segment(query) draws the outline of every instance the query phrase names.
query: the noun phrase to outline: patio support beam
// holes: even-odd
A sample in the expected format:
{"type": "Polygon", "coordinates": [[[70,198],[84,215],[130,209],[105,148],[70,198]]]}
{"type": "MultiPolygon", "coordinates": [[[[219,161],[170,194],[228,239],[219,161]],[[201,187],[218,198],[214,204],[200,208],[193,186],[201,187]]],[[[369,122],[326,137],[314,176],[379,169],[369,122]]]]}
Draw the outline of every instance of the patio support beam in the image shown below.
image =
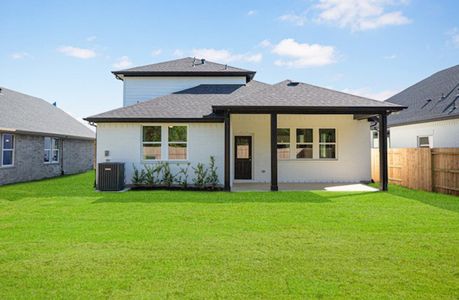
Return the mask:
{"type": "Polygon", "coordinates": [[[231,139],[230,120],[230,114],[227,110],[224,115],[224,188],[227,192],[231,190],[230,181],[230,143],[231,139]]]}
{"type": "Polygon", "coordinates": [[[271,113],[270,117],[271,121],[270,130],[271,128],[271,191],[278,191],[278,169],[277,148],[277,113],[271,113]]]}
{"type": "Polygon", "coordinates": [[[388,153],[387,136],[387,114],[379,114],[379,149],[380,171],[380,191],[388,191],[388,158],[387,151],[388,153]]]}

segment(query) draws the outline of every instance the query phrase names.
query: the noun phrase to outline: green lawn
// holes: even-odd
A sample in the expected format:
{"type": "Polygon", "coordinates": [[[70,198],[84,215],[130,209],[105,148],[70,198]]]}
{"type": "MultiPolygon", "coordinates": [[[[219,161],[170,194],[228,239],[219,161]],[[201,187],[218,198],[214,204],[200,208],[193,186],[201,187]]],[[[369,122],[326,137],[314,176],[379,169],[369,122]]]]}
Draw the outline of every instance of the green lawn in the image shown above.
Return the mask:
{"type": "Polygon", "coordinates": [[[134,191],[121,193],[100,193],[93,190],[93,173],[36,182],[0,187],[0,299],[19,298],[224,298],[426,298],[459,299],[459,197],[414,191],[392,186],[390,193],[278,192],[205,193],[199,192],[134,191]]]}

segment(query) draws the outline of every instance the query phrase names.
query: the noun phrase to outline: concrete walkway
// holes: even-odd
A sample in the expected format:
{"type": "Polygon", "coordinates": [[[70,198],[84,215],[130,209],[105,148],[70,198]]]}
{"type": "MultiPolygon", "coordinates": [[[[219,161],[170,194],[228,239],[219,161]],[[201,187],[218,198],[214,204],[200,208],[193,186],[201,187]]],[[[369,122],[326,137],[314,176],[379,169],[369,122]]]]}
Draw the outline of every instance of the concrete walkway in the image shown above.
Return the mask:
{"type": "MultiPolygon", "coordinates": [[[[364,184],[354,183],[280,183],[278,186],[280,191],[299,191],[316,190],[335,191],[339,192],[343,191],[347,192],[351,191],[354,192],[374,192],[379,190],[364,184]]],[[[270,191],[270,183],[249,183],[235,183],[232,188],[232,191],[270,191]]]]}

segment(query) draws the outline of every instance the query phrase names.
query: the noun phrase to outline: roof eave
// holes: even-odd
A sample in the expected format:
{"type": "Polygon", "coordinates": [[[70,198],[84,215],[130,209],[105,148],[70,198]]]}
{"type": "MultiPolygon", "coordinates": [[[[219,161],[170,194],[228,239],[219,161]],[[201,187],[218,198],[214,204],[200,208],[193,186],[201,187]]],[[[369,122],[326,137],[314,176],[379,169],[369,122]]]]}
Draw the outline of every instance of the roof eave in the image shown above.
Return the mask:
{"type": "Polygon", "coordinates": [[[96,123],[137,123],[141,122],[162,123],[220,123],[225,120],[221,117],[214,117],[192,118],[165,118],[143,117],[124,117],[120,118],[114,117],[96,117],[92,117],[84,118],[85,121],[96,123]]]}
{"type": "Polygon", "coordinates": [[[228,76],[232,77],[239,76],[245,76],[247,81],[247,82],[251,81],[254,77],[256,73],[255,71],[220,71],[198,72],[176,71],[169,71],[163,72],[159,71],[153,72],[129,71],[113,71],[111,72],[117,79],[122,80],[126,77],[167,77],[180,76],[189,77],[202,76],[206,77],[217,76],[228,76]]]}
{"type": "Polygon", "coordinates": [[[220,113],[226,111],[237,113],[271,113],[294,114],[391,114],[389,113],[400,111],[406,108],[405,106],[384,107],[358,106],[348,107],[350,106],[251,106],[229,105],[224,105],[222,106],[212,106],[214,113],[220,113]]]}

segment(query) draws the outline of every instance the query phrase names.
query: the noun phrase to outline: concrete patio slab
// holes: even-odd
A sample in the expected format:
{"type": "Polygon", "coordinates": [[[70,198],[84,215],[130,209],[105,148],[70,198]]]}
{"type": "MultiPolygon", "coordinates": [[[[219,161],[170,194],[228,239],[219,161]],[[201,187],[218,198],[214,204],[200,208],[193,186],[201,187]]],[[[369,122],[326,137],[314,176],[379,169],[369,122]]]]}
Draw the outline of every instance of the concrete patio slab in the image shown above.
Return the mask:
{"type": "MultiPolygon", "coordinates": [[[[321,190],[338,192],[342,191],[349,192],[349,191],[356,192],[374,192],[379,190],[364,184],[348,183],[280,183],[278,186],[280,191],[298,191],[317,190],[321,190]]],[[[232,188],[232,191],[270,191],[270,183],[253,183],[249,182],[247,183],[235,183],[232,188]]]]}

